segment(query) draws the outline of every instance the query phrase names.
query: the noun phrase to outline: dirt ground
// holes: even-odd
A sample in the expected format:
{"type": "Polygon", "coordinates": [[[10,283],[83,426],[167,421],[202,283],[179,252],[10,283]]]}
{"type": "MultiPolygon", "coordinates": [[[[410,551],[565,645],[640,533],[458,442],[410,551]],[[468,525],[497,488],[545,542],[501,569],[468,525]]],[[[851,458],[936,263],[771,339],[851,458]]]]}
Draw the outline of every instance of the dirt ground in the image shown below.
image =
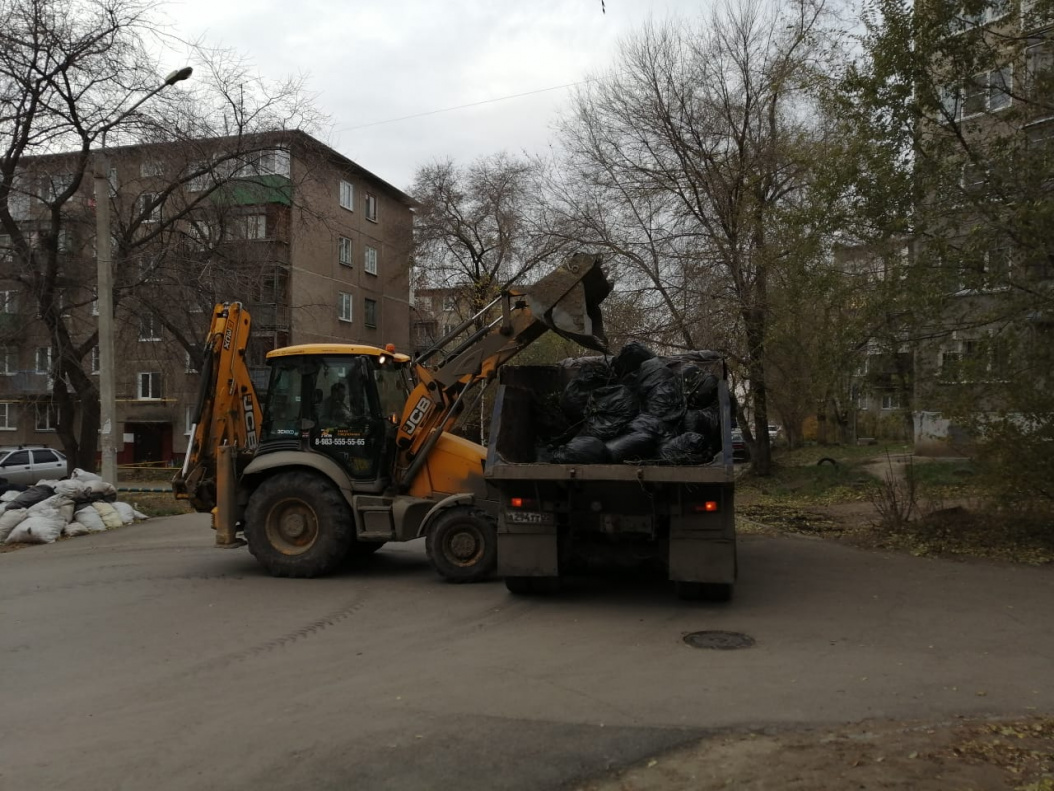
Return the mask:
{"type": "Polygon", "coordinates": [[[902,722],[867,722],[841,728],[720,734],[649,760],[623,771],[573,787],[578,791],[688,791],[782,789],[828,791],[847,789],[899,789],[917,791],[1054,791],[1054,718],[1031,717],[1001,720],[964,720],[936,723],[902,722]]]}

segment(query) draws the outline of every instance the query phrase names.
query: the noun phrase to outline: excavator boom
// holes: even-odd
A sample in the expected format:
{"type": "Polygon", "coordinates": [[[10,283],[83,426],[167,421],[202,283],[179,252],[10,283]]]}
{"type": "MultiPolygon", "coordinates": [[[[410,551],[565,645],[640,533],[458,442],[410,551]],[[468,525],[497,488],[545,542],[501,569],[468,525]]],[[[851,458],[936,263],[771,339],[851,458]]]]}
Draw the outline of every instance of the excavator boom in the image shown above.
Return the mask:
{"type": "Polygon", "coordinates": [[[183,467],[173,480],[173,489],[177,499],[187,499],[198,512],[210,512],[216,505],[217,451],[222,446],[229,446],[235,455],[235,468],[240,469],[257,447],[261,410],[245,359],[251,324],[251,317],[240,302],[216,304],[205,344],[201,373],[201,385],[195,410],[190,442],[183,467]]]}
{"type": "MultiPolygon", "coordinates": [[[[427,463],[428,456],[443,432],[450,430],[461,412],[465,395],[473,385],[492,380],[501,366],[548,329],[597,351],[606,351],[607,347],[599,305],[612,289],[601,268],[601,256],[580,253],[573,256],[551,273],[532,285],[507,289],[490,306],[500,306],[501,315],[475,331],[449,351],[437,364],[426,366],[425,362],[439,352],[439,348],[426,352],[419,360],[416,370],[418,383],[407,401],[398,432],[395,478],[400,489],[406,491],[411,488],[417,475],[427,463]]],[[[438,343],[441,348],[452,337],[472,325],[470,319],[438,343]]]]}

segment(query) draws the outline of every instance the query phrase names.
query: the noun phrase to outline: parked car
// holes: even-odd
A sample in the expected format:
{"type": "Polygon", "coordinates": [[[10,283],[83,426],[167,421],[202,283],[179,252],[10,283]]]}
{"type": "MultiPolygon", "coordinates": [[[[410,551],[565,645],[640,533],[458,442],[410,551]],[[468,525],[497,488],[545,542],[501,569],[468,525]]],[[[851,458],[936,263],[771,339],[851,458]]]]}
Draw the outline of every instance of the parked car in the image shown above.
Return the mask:
{"type": "Polygon", "coordinates": [[[732,438],[733,460],[736,463],[745,463],[751,460],[750,450],[743,437],[742,430],[738,428],[732,428],[732,438]]]}
{"type": "Polygon", "coordinates": [[[770,424],[767,427],[769,438],[770,444],[774,444],[780,435],[781,429],[780,425],[770,424]]]}
{"type": "Polygon", "coordinates": [[[68,465],[66,457],[59,451],[43,446],[10,446],[0,447],[0,476],[10,483],[32,485],[43,479],[60,479],[68,476],[68,465]]]}

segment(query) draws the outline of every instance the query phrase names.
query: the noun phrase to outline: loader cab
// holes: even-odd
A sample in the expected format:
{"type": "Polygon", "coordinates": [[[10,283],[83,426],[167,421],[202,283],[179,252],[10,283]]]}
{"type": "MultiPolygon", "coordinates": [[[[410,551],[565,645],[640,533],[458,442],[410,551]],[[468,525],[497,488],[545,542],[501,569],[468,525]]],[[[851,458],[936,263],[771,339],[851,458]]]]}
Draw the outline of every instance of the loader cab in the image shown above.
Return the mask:
{"type": "Polygon", "coordinates": [[[409,392],[408,357],[374,347],[330,344],[289,347],[270,352],[267,359],[271,368],[268,392],[264,403],[258,455],[281,450],[298,450],[323,454],[337,462],[354,481],[372,481],[388,477],[391,468],[395,431],[409,392]]]}

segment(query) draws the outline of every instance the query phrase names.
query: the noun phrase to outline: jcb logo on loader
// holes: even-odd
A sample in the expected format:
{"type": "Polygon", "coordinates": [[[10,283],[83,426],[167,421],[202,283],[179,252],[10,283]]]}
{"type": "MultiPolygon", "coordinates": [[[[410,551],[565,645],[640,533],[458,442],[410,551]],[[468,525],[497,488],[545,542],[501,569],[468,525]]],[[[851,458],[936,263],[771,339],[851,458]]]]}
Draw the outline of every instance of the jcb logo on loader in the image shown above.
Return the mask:
{"type": "Polygon", "coordinates": [[[253,402],[251,394],[246,394],[243,398],[243,408],[245,416],[246,440],[246,445],[247,449],[254,449],[257,445],[258,441],[255,423],[255,414],[253,408],[253,402]]]}
{"type": "Polygon", "coordinates": [[[430,410],[431,402],[427,396],[422,396],[408,417],[402,428],[403,432],[408,435],[412,435],[420,423],[430,410]]]}

